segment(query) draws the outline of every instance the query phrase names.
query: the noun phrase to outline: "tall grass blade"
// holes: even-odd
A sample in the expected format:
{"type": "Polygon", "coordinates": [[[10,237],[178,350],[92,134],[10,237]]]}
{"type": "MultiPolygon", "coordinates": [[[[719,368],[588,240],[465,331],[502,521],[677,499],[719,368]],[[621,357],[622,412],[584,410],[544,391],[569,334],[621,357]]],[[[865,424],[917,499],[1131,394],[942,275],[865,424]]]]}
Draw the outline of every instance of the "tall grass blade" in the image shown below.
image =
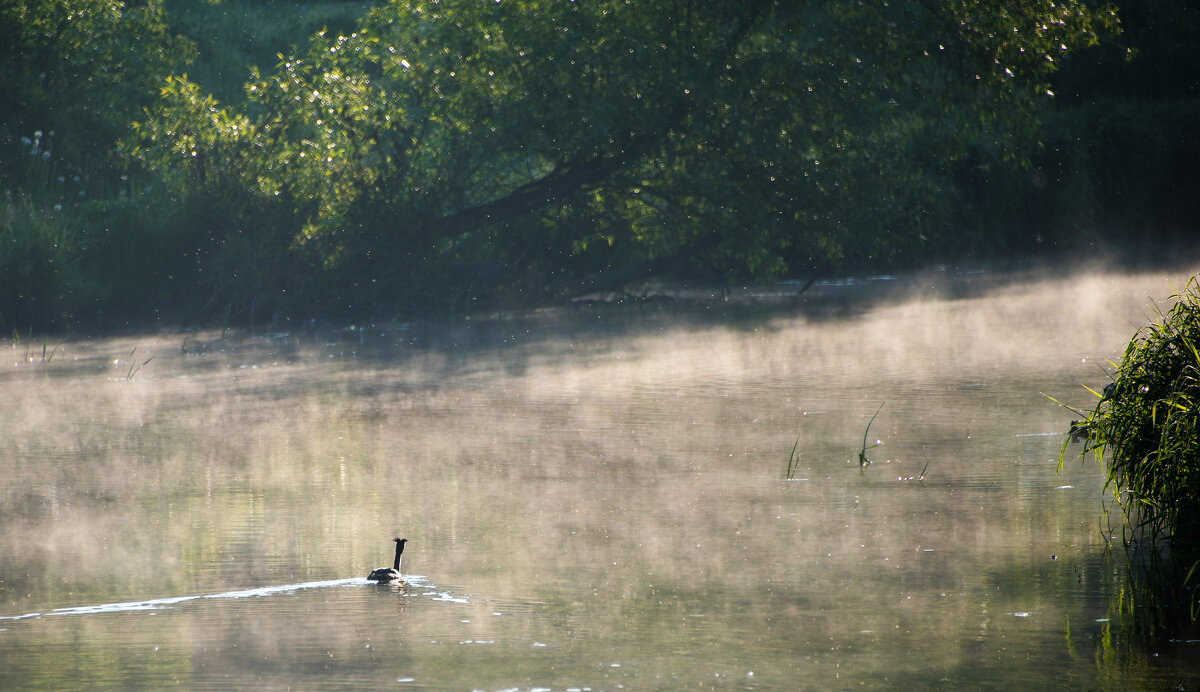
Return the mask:
{"type": "Polygon", "coordinates": [[[869,421],[864,432],[862,446],[859,455],[860,468],[865,466],[871,463],[866,454],[867,450],[878,446],[878,444],[867,446],[867,440],[870,427],[873,422],[886,403],[886,400],[879,407],[869,421]]]}
{"type": "Polygon", "coordinates": [[[795,469],[797,465],[796,463],[798,460],[796,454],[800,437],[799,435],[798,435],[788,456],[786,474],[786,480],[792,480],[795,469]]]}
{"type": "Polygon", "coordinates": [[[140,364],[133,360],[134,355],[137,347],[135,346],[128,357],[131,362],[130,367],[124,379],[128,382],[131,382],[135,374],[147,364],[153,360],[154,356],[148,358],[140,364]]]}

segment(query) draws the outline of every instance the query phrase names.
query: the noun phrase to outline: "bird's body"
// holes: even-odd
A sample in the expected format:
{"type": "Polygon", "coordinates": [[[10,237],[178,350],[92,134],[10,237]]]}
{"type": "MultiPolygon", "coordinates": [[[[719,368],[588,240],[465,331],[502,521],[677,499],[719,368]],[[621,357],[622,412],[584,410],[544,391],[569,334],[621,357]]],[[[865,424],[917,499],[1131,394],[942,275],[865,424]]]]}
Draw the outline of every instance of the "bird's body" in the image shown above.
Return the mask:
{"type": "Polygon", "coordinates": [[[401,581],[401,575],[400,570],[401,562],[401,558],[407,539],[395,538],[396,546],[396,550],[393,568],[379,568],[372,571],[367,578],[369,581],[373,581],[381,583],[389,583],[401,581]]]}
{"type": "Polygon", "coordinates": [[[387,582],[395,581],[400,579],[400,573],[391,568],[379,568],[372,571],[367,577],[368,581],[387,582]]]}

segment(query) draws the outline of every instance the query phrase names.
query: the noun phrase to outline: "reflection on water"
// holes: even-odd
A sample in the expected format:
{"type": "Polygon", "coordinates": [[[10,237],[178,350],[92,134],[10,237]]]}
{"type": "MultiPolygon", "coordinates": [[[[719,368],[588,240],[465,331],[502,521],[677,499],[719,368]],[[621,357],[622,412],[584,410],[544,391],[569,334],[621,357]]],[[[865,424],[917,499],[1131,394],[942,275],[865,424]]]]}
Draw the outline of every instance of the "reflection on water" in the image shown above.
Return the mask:
{"type": "Polygon", "coordinates": [[[942,273],[817,286],[800,298],[785,284],[744,304],[607,306],[436,326],[403,325],[237,339],[203,335],[67,341],[47,360],[38,349],[6,343],[0,385],[8,407],[0,438],[8,463],[0,485],[0,637],[0,685],[7,687],[402,687],[432,689],[593,689],[925,687],[1150,688],[1200,682],[1193,643],[1169,641],[1149,651],[1124,637],[1109,606],[1120,583],[1106,557],[1105,490],[1096,465],[1072,463],[1056,476],[1056,458],[1071,416],[1041,394],[1086,407],[1091,396],[1078,384],[1103,385],[1106,365],[1147,317],[1147,299],[1169,296],[1168,275],[1088,275],[1018,282],[942,273]],[[429,576],[399,589],[366,584],[369,569],[390,563],[394,535],[411,537],[403,566],[429,576]],[[860,470],[857,457],[869,419],[886,402],[870,429],[872,465],[860,470]],[[798,435],[798,469],[786,482],[787,455],[798,435]],[[905,292],[907,300],[886,299],[882,290],[905,292]]]}

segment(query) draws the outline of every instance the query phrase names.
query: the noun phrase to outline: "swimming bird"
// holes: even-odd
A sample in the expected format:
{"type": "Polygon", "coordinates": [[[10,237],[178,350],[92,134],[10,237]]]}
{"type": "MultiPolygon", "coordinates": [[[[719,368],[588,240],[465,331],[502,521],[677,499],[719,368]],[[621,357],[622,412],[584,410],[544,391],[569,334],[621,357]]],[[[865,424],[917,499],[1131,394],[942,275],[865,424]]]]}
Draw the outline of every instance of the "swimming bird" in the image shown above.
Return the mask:
{"type": "Polygon", "coordinates": [[[394,564],[392,568],[379,568],[372,571],[366,579],[382,583],[401,581],[401,575],[400,570],[401,562],[401,558],[407,539],[395,538],[396,546],[394,564]]]}

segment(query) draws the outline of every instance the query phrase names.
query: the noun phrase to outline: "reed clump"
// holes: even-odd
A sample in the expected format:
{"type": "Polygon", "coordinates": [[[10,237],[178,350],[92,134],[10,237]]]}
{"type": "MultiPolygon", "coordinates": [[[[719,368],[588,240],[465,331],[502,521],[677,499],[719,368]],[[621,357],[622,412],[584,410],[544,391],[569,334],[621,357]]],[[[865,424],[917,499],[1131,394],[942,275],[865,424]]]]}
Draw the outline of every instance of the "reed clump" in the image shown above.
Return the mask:
{"type": "Polygon", "coordinates": [[[1200,562],[1200,349],[1200,282],[1194,277],[1173,297],[1174,304],[1165,315],[1160,310],[1154,323],[1141,329],[1129,343],[1111,381],[1101,392],[1092,391],[1099,399],[1094,409],[1073,425],[1071,439],[1081,439],[1107,471],[1108,482],[1128,520],[1127,545],[1156,556],[1155,569],[1175,576],[1167,580],[1188,595],[1193,619],[1200,613],[1196,597],[1197,566],[1200,562]]]}

